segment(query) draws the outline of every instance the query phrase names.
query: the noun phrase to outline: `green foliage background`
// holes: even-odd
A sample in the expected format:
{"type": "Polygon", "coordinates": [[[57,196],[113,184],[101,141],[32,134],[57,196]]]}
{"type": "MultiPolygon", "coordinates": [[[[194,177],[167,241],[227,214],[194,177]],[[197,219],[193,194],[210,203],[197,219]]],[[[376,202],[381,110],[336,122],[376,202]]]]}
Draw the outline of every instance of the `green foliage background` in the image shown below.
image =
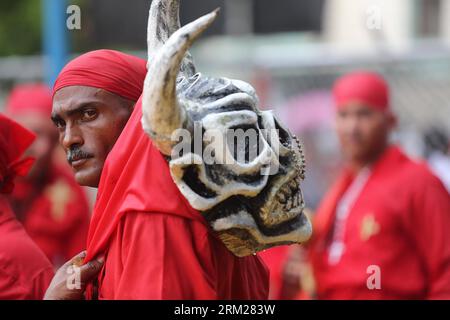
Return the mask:
{"type": "MultiPolygon", "coordinates": [[[[0,56],[25,55],[40,54],[42,49],[42,0],[0,0],[0,56]]],[[[69,33],[70,39],[76,47],[82,46],[84,39],[80,31],[69,33]]],[[[67,5],[75,4],[80,6],[83,13],[87,11],[88,1],[84,0],[67,0],[67,5]]]]}
{"type": "Polygon", "coordinates": [[[35,54],[40,52],[41,48],[41,0],[0,0],[0,56],[19,55],[35,54]]]}

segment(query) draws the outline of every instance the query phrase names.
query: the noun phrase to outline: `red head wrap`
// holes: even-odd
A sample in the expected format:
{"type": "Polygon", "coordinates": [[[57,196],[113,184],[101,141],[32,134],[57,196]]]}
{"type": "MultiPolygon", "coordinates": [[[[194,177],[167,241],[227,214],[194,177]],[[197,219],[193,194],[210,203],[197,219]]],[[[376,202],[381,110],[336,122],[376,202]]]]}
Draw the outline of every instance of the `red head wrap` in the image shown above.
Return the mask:
{"type": "Polygon", "coordinates": [[[53,89],[53,95],[60,89],[65,87],[79,85],[100,88],[132,101],[137,101],[142,93],[143,84],[146,74],[146,60],[116,51],[103,49],[101,50],[91,51],[76,58],[67,64],[63,69],[56,80],[53,89]]]}
{"type": "Polygon", "coordinates": [[[50,118],[52,107],[52,97],[50,88],[43,84],[23,84],[15,86],[6,101],[6,113],[9,115],[17,115],[30,112],[38,113],[45,117],[50,118]]]}
{"type": "Polygon", "coordinates": [[[348,74],[338,79],[334,85],[333,92],[336,108],[339,109],[349,103],[356,102],[367,104],[368,106],[381,111],[389,110],[389,89],[387,84],[381,76],[375,73],[362,71],[348,74]]]}

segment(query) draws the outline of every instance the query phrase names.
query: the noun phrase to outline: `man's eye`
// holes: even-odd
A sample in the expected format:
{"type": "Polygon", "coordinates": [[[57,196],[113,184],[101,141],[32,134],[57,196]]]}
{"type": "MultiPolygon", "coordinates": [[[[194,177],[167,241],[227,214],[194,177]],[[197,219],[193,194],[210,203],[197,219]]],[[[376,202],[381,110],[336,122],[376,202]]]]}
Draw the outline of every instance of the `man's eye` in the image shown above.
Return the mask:
{"type": "Polygon", "coordinates": [[[94,110],[86,110],[84,111],[83,112],[83,120],[92,120],[97,116],[97,112],[94,110]]]}
{"type": "Polygon", "coordinates": [[[55,126],[59,129],[60,129],[64,128],[65,124],[63,121],[54,121],[55,126]]]}

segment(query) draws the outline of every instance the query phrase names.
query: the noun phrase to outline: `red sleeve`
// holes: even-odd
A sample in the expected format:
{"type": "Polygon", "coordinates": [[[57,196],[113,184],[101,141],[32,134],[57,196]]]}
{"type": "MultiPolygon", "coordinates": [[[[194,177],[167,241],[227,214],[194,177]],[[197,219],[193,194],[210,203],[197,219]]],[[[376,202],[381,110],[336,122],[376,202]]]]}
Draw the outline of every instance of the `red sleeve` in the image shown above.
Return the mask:
{"type": "Polygon", "coordinates": [[[206,227],[200,223],[174,216],[151,213],[127,213],[119,226],[122,257],[122,271],[115,288],[115,299],[217,299],[215,269],[213,265],[206,227]]]}
{"type": "Polygon", "coordinates": [[[450,200],[450,196],[440,181],[430,174],[423,179],[418,179],[413,183],[417,186],[414,191],[412,202],[411,216],[408,216],[406,222],[410,234],[414,240],[417,249],[422,258],[428,279],[429,286],[428,291],[427,298],[432,299],[450,299],[450,200]]]}

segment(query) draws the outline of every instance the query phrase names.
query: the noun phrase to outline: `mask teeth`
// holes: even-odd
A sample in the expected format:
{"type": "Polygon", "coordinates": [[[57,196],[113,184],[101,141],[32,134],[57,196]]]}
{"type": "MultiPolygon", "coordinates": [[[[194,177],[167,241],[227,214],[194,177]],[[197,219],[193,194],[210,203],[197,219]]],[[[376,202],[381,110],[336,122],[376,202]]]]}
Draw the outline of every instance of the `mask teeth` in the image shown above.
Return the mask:
{"type": "Polygon", "coordinates": [[[299,140],[297,136],[293,135],[293,137],[295,140],[297,145],[297,149],[298,153],[294,153],[296,160],[296,166],[300,173],[301,179],[304,180],[306,171],[305,158],[303,151],[302,145],[299,140]]]}

